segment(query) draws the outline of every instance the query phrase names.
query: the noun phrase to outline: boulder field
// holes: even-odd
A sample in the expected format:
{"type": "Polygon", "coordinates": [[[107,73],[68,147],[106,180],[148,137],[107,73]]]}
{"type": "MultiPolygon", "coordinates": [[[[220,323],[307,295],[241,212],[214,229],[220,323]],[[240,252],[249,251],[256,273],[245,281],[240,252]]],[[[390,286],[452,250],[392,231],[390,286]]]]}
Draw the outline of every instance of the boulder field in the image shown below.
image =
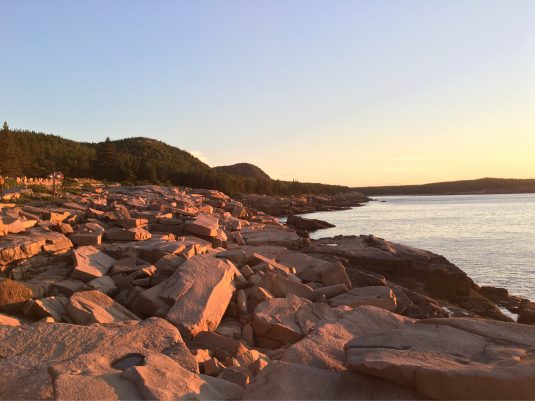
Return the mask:
{"type": "Polygon", "coordinates": [[[285,216],[323,211],[343,210],[359,206],[371,200],[368,197],[357,191],[351,191],[330,195],[304,195],[282,196],[275,196],[252,194],[240,194],[239,199],[246,207],[255,209],[278,217],[285,216]]]}
{"type": "MultiPolygon", "coordinates": [[[[125,400],[358,399],[535,399],[535,325],[517,323],[502,313],[499,305],[518,313],[520,322],[533,323],[534,303],[508,294],[504,289],[477,286],[463,271],[439,255],[369,236],[336,237],[312,241],[279,222],[278,218],[254,207],[255,200],[280,207],[282,200],[251,196],[241,203],[217,191],[155,186],[121,187],[97,186],[55,201],[0,205],[0,399],[125,400]]],[[[355,194],[338,199],[314,197],[313,207],[331,208],[363,200],[355,194]]],[[[310,229],[320,224],[293,219],[310,229]]],[[[294,202],[294,211],[304,208],[308,201],[294,202]]]]}

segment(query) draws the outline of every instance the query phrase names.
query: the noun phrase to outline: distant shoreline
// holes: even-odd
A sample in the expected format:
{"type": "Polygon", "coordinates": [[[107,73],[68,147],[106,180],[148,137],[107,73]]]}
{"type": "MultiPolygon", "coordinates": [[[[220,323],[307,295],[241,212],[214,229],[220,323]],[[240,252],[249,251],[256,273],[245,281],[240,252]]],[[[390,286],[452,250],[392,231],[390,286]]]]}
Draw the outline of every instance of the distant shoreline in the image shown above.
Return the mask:
{"type": "Polygon", "coordinates": [[[376,186],[368,187],[355,187],[354,190],[361,192],[367,196],[411,195],[486,195],[509,194],[535,193],[535,179],[513,179],[491,178],[484,178],[480,179],[433,183],[417,185],[376,186]]]}
{"type": "MultiPolygon", "coordinates": [[[[464,196],[479,195],[483,196],[492,195],[524,195],[535,194],[535,190],[531,192],[493,192],[483,193],[479,192],[457,193],[435,193],[415,194],[399,193],[395,194],[391,194],[385,195],[387,194],[375,195],[367,195],[370,196],[378,197],[397,196],[420,196],[424,197],[431,196],[464,196]]],[[[376,198],[371,198],[370,198],[372,202],[376,198]]]]}

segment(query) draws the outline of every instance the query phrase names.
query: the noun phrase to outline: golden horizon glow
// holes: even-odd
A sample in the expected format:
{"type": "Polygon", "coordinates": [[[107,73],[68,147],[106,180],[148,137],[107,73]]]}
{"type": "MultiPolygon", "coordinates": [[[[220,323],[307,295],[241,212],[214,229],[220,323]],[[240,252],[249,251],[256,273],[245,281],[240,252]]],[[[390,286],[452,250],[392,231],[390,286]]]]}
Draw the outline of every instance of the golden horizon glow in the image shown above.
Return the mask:
{"type": "Polygon", "coordinates": [[[81,141],[98,141],[136,136],[151,137],[192,152],[213,166],[247,162],[260,166],[273,178],[356,186],[412,184],[487,177],[535,178],[535,0],[421,1],[340,1],[242,2],[131,2],[126,19],[122,2],[88,2],[34,2],[31,8],[15,2],[5,2],[0,30],[6,56],[0,66],[3,83],[0,101],[0,118],[14,127],[52,133],[81,141]]]}

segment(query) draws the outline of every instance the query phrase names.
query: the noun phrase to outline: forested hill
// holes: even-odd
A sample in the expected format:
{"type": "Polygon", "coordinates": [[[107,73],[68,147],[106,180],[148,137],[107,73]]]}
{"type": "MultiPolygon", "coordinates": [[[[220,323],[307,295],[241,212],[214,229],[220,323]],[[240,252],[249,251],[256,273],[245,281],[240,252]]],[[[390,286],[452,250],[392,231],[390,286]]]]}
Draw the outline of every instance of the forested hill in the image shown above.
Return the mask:
{"type": "Polygon", "coordinates": [[[518,193],[535,193],[535,179],[511,179],[489,178],[484,178],[480,179],[433,183],[418,185],[387,186],[367,187],[353,188],[369,196],[392,195],[442,195],[465,194],[495,194],[518,193]]]}
{"type": "Polygon", "coordinates": [[[62,171],[66,177],[77,177],[92,178],[128,184],[137,184],[150,183],[179,185],[197,188],[218,189],[230,194],[241,193],[278,194],[284,195],[299,194],[330,194],[349,191],[348,187],[311,183],[304,183],[275,180],[269,178],[256,178],[237,176],[213,169],[186,151],[166,144],[160,141],[142,137],[117,140],[109,140],[99,143],[86,143],[69,140],[54,135],[22,130],[12,130],[5,124],[0,130],[0,175],[11,176],[44,177],[53,171],[62,171]]]}
{"type": "Polygon", "coordinates": [[[253,164],[247,163],[239,163],[227,166],[222,166],[214,167],[214,170],[236,176],[242,177],[253,178],[266,179],[270,179],[270,176],[261,169],[253,164]]]}

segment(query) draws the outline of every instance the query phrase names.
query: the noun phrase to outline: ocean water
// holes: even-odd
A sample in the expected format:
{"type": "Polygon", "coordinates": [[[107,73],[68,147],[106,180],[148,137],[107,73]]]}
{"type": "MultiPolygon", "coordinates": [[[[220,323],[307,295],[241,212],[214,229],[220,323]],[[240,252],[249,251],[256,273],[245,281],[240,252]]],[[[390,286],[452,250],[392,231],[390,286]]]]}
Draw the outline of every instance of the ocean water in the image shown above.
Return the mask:
{"type": "Polygon", "coordinates": [[[322,219],[337,226],[310,234],[313,239],[338,235],[350,235],[371,234],[393,241],[428,250],[444,256],[466,272],[476,283],[507,288],[511,294],[523,296],[535,301],[535,194],[509,194],[505,195],[402,196],[376,197],[377,201],[370,202],[364,206],[344,211],[322,212],[307,214],[302,217],[322,219]]]}

